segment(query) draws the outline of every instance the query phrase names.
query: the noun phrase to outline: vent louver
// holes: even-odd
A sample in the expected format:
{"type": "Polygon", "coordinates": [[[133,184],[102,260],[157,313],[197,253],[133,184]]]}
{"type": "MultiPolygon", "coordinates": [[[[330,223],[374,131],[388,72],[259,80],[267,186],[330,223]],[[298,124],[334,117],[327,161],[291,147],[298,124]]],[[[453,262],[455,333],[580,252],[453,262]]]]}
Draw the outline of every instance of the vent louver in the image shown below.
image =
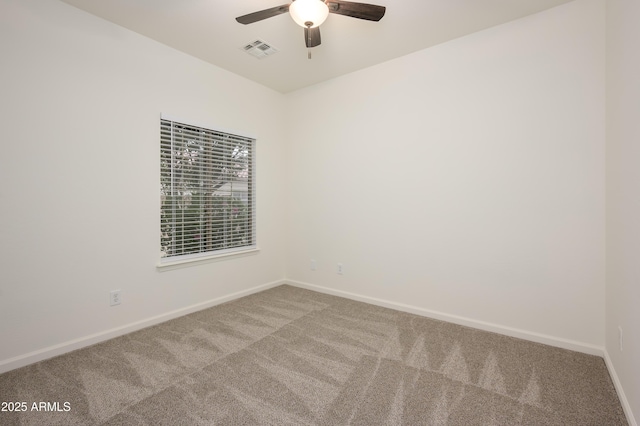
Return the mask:
{"type": "Polygon", "coordinates": [[[278,52],[278,50],[268,43],[267,43],[262,40],[256,40],[249,43],[245,44],[242,48],[245,52],[259,59],[262,59],[266,57],[274,54],[278,52]]]}

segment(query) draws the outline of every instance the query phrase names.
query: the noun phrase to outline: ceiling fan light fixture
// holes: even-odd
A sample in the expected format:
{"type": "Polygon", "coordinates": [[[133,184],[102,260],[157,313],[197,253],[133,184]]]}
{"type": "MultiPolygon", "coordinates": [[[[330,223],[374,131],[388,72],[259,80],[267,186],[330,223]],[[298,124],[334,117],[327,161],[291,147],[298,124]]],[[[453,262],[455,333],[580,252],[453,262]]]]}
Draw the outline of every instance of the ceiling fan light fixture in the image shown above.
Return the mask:
{"type": "Polygon", "coordinates": [[[321,0],[296,0],[290,5],[289,9],[290,15],[297,24],[305,28],[316,28],[324,22],[328,16],[329,12],[328,6],[321,0]]]}

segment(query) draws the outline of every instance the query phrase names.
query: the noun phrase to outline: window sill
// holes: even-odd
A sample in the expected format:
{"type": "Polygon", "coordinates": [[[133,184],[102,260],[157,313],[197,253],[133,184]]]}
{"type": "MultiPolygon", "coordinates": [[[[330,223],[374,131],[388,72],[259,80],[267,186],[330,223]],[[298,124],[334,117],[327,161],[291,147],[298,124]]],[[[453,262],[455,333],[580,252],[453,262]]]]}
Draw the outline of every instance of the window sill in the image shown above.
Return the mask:
{"type": "Polygon", "coordinates": [[[242,257],[250,255],[255,255],[261,250],[256,247],[256,248],[217,254],[213,254],[204,256],[186,259],[172,261],[158,262],[155,268],[160,272],[202,264],[218,261],[234,257],[242,257]]]}

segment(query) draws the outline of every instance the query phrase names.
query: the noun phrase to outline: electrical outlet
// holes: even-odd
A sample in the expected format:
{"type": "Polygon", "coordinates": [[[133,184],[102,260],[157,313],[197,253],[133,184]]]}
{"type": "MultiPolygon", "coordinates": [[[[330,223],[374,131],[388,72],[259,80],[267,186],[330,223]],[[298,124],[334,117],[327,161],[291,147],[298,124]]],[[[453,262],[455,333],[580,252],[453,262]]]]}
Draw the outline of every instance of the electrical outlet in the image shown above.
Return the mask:
{"type": "Polygon", "coordinates": [[[317,263],[315,259],[311,259],[310,262],[310,269],[313,271],[317,270],[317,263]]]}
{"type": "Polygon", "coordinates": [[[115,306],[121,304],[121,290],[114,290],[110,292],[110,306],[115,306]]]}
{"type": "Polygon", "coordinates": [[[619,331],[619,345],[620,351],[623,351],[623,342],[624,344],[623,335],[623,331],[621,327],[621,326],[618,327],[619,331]]]}
{"type": "Polygon", "coordinates": [[[336,270],[337,274],[343,275],[344,271],[343,264],[338,262],[336,270]]]}

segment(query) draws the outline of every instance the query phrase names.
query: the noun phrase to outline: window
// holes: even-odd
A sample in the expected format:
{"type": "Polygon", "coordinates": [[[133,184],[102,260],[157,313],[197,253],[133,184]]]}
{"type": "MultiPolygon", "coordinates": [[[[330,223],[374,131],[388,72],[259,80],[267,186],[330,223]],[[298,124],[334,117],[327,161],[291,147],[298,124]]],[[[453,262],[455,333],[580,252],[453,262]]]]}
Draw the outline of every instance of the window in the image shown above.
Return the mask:
{"type": "Polygon", "coordinates": [[[254,163],[255,139],[177,122],[161,117],[161,136],[161,213],[160,264],[178,261],[197,259],[207,256],[226,254],[256,248],[254,163]]]}

